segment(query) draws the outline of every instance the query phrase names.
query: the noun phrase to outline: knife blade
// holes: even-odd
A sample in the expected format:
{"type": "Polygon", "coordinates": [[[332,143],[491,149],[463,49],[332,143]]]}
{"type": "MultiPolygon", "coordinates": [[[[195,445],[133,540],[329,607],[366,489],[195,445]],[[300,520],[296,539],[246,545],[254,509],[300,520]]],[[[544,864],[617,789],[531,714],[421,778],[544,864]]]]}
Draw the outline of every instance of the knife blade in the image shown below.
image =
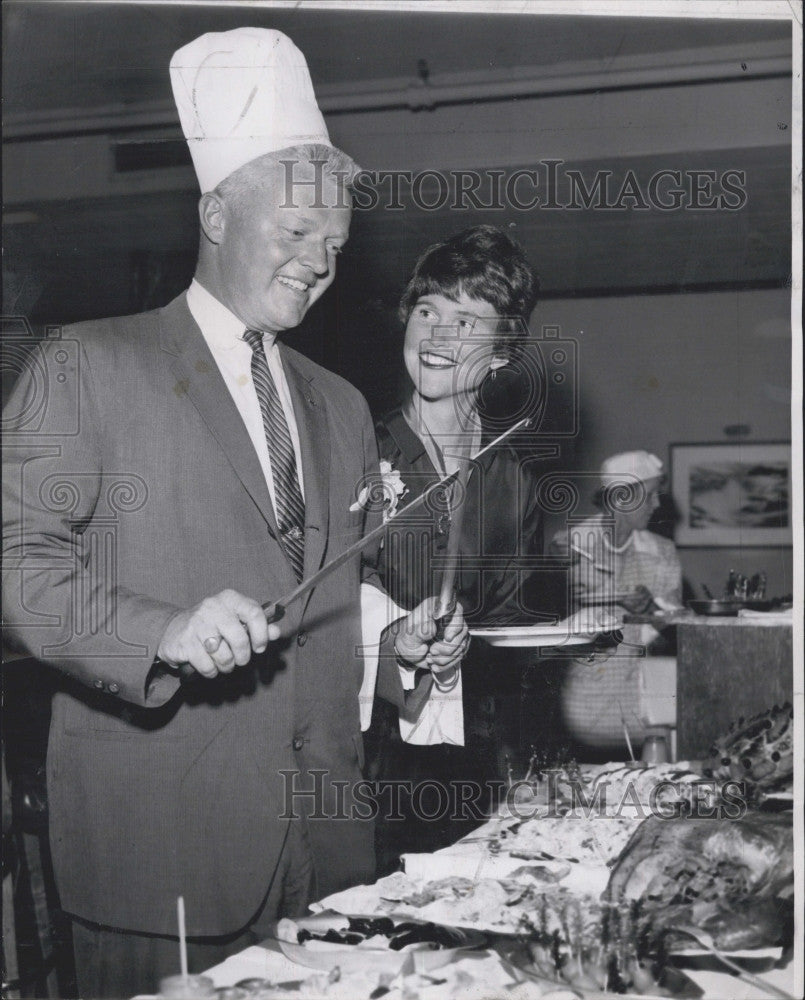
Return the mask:
{"type": "Polygon", "coordinates": [[[434,637],[434,641],[441,641],[444,637],[446,623],[455,611],[457,600],[455,583],[458,567],[458,555],[466,501],[466,491],[471,469],[471,461],[469,457],[461,456],[450,501],[450,522],[449,533],[445,555],[446,565],[442,578],[438,602],[434,610],[434,619],[437,624],[437,631],[434,637]],[[454,505],[454,499],[459,501],[454,505]]]}
{"type": "MultiPolygon", "coordinates": [[[[360,553],[370,544],[384,534],[389,526],[386,522],[377,526],[330,561],[277,602],[266,602],[262,606],[267,616],[279,613],[276,617],[270,617],[269,621],[273,622],[280,619],[288,605],[302,597],[333,572],[360,553]]],[[[499,444],[518,430],[525,429],[530,422],[529,418],[524,418],[480,449],[463,464],[459,470],[444,477],[432,485],[418,497],[411,501],[403,508],[397,512],[396,517],[409,513],[420,507],[438,491],[451,486],[459,479],[462,469],[469,473],[470,463],[476,460],[489,450],[499,444]]]]}
{"type": "MultiPolygon", "coordinates": [[[[316,572],[301,582],[292,590],[278,601],[267,601],[261,605],[269,623],[274,623],[282,619],[288,606],[304,596],[332,573],[357,556],[373,542],[385,534],[389,524],[385,522],[378,525],[323,566],[316,572]]],[[[443,490],[451,486],[458,478],[460,469],[434,483],[418,497],[411,501],[395,515],[406,514],[421,507],[439,490],[443,490]]],[[[471,463],[515,433],[528,427],[530,423],[530,418],[523,418],[477,451],[466,463],[467,470],[471,463]]],[[[180,664],[179,672],[183,679],[199,676],[190,664],[180,664]]],[[[154,664],[173,668],[157,659],[154,664]]]]}

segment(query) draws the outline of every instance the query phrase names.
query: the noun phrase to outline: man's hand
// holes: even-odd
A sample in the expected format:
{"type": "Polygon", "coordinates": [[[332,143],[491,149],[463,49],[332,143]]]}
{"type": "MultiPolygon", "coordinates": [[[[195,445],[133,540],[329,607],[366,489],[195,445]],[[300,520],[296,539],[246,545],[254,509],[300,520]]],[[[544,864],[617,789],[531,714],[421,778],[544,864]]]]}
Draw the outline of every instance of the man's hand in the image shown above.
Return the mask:
{"type": "Polygon", "coordinates": [[[645,586],[639,585],[633,592],[619,600],[619,603],[628,611],[634,614],[644,614],[656,608],[652,594],[645,586]]]}
{"type": "Polygon", "coordinates": [[[264,611],[258,602],[233,590],[224,590],[216,595],[206,598],[193,608],[177,613],[169,622],[159,646],[158,657],[169,665],[177,667],[187,663],[205,678],[214,678],[220,673],[230,673],[236,665],[241,666],[249,662],[253,653],[263,653],[269,641],[278,639],[280,632],[277,625],[269,625],[264,611]]]}
{"type": "Polygon", "coordinates": [[[459,666],[469,644],[469,635],[460,604],[456,604],[455,610],[445,625],[443,638],[435,640],[439,623],[433,617],[439,599],[432,597],[424,601],[399,623],[395,644],[395,653],[413,667],[423,667],[438,675],[449,672],[459,666]]]}

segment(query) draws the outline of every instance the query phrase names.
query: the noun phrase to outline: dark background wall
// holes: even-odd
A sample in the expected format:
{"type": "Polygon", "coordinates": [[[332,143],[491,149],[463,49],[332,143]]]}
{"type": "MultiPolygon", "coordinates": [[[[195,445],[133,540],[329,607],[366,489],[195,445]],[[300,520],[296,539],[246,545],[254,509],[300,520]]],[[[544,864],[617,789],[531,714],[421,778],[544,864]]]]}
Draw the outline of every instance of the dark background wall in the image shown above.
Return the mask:
{"type": "MultiPolygon", "coordinates": [[[[531,330],[553,325],[578,344],[578,434],[554,439],[561,455],[550,467],[589,471],[615,450],[645,446],[666,460],[673,441],[727,441],[725,427],[746,425],[745,442],[790,439],[791,103],[791,27],[787,21],[438,14],[423,8],[407,13],[260,8],[27,2],[4,4],[4,316],[24,317],[37,334],[47,325],[159,306],[186,287],[195,263],[197,190],[170,96],[167,67],[172,51],[202,32],[254,24],[286,30],[306,54],[333,139],[368,169],[418,172],[463,170],[538,171],[542,202],[531,209],[454,206],[454,186],[446,203],[431,211],[416,207],[404,188],[399,209],[385,204],[357,213],[337,283],[293,336],[296,346],[359,385],[376,413],[397,400],[403,386],[396,303],[414,258],[427,244],[466,226],[488,221],[505,227],[522,242],[540,273],[543,294],[531,330]],[[609,171],[611,203],[630,171],[644,195],[657,170],[679,170],[690,202],[692,171],[708,171],[717,194],[725,171],[738,171],[742,196],[731,208],[682,207],[675,211],[627,199],[613,207],[570,205],[567,180],[558,195],[565,208],[545,207],[545,162],[552,159],[592,183],[599,171],[609,171]]],[[[768,572],[771,593],[791,591],[791,548],[684,550],[681,557],[689,582],[719,588],[729,569],[768,572]]],[[[433,176],[420,189],[431,205],[440,197],[433,176]]]]}

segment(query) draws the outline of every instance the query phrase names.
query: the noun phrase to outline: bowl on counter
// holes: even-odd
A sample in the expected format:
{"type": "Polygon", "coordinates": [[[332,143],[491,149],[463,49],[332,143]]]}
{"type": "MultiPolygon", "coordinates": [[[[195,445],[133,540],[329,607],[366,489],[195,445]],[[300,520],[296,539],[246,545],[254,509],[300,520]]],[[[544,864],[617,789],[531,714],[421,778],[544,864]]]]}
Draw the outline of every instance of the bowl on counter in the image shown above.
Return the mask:
{"type": "Polygon", "coordinates": [[[736,617],[741,609],[748,609],[758,611],[769,611],[776,605],[773,600],[744,599],[725,599],[712,599],[692,600],[687,602],[687,606],[697,614],[705,616],[736,617]]]}

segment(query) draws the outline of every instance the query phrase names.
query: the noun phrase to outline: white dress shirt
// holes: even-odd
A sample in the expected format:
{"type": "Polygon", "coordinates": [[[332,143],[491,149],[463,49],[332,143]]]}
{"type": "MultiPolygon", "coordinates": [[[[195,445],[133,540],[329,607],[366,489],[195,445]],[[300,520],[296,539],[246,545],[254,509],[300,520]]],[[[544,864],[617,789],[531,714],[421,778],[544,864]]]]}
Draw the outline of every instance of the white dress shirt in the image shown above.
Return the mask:
{"type": "MultiPolygon", "coordinates": [[[[247,327],[232,312],[210,293],[194,278],[187,292],[188,308],[200,329],[242,418],[262,468],[275,512],[276,508],[273,475],[262,415],[251,373],[253,351],[243,337],[247,327]]],[[[263,333],[263,344],[270,372],[276,386],[285,416],[293,446],[300,489],[304,499],[304,485],[298,429],[286,377],[274,335],[263,333]]]]}
{"type": "MultiPolygon", "coordinates": [[[[273,475],[261,410],[251,375],[252,349],[243,338],[246,328],[240,320],[194,278],[187,292],[188,308],[200,329],[244,423],[262,468],[275,512],[276,508],[273,475]]],[[[362,584],[361,591],[362,628],[364,646],[364,679],[359,695],[361,728],[366,731],[371,719],[381,634],[386,627],[407,614],[383,592],[368,584],[362,584]]],[[[280,354],[273,335],[264,332],[263,343],[269,368],[278,391],[293,445],[300,488],[304,499],[304,486],[298,428],[280,354]]],[[[401,724],[404,739],[414,742],[463,742],[463,725],[459,734],[453,734],[456,692],[450,700],[454,702],[443,725],[439,728],[438,717],[446,706],[425,706],[423,724],[401,724]],[[437,717],[435,730],[431,712],[437,717]]],[[[414,671],[400,666],[400,674],[404,689],[414,687],[414,671]]]]}

